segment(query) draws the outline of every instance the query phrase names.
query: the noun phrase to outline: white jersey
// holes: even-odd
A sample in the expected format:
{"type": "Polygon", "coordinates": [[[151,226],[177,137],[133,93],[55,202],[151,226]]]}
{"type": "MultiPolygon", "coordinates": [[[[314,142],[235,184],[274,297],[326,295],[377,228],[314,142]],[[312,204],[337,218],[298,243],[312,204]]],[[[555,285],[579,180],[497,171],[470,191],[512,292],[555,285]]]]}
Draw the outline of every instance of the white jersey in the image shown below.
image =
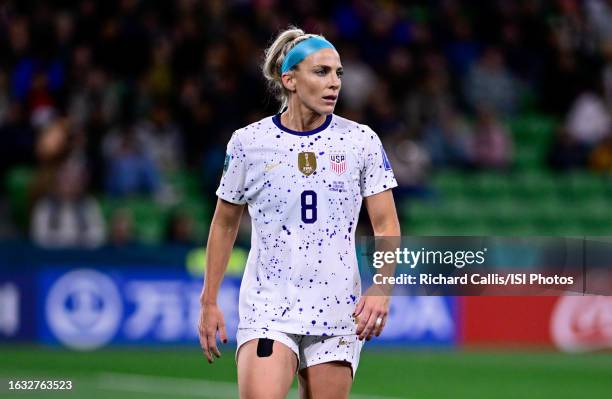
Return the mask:
{"type": "Polygon", "coordinates": [[[361,293],[361,287],[354,240],[355,228],[363,198],[397,186],[391,167],[378,137],[370,128],[335,115],[329,115],[319,128],[306,132],[293,131],[281,125],[279,116],[268,117],[235,132],[229,142],[224,173],[216,195],[234,204],[247,204],[252,221],[252,243],[241,286],[239,304],[240,328],[261,328],[302,335],[350,335],[356,332],[352,314],[361,293]]]}

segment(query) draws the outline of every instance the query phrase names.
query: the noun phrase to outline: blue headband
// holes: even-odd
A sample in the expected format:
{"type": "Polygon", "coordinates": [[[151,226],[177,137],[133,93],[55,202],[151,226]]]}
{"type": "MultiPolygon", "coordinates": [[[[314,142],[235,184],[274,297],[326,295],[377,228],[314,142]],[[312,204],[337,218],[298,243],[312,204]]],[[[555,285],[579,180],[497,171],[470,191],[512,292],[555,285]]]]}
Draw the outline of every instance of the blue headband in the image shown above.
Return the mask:
{"type": "Polygon", "coordinates": [[[287,53],[281,67],[281,73],[285,73],[303,60],[309,55],[324,48],[330,48],[335,50],[335,47],[328,41],[321,37],[313,36],[300,42],[287,53]]]}

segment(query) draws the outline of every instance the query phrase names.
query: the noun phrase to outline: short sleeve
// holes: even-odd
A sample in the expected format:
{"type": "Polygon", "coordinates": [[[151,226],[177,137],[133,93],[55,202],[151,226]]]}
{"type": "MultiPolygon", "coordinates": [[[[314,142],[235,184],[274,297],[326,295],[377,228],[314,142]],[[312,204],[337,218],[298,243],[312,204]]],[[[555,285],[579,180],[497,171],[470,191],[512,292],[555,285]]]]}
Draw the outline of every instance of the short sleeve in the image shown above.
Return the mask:
{"type": "Polygon", "coordinates": [[[398,185],[393,173],[391,165],[380,140],[376,133],[368,128],[366,131],[367,136],[366,138],[364,155],[365,159],[361,174],[360,185],[361,183],[361,196],[367,197],[395,187],[398,185]]]}
{"type": "Polygon", "coordinates": [[[216,194],[219,198],[232,203],[241,205],[246,203],[245,194],[246,160],[246,154],[235,132],[231,138],[227,146],[223,170],[223,174],[218,188],[216,194]]]}

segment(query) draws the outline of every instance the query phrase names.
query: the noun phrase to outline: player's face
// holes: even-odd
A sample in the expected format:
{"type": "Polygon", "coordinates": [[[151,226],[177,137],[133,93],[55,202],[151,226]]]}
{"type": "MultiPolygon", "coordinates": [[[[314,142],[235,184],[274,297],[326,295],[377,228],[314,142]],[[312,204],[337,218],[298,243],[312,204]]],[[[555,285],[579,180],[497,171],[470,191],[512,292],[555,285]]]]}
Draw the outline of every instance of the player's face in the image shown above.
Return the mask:
{"type": "Polygon", "coordinates": [[[295,93],[303,105],[318,114],[331,114],[334,110],[338,97],[341,86],[341,78],[343,71],[338,53],[334,49],[325,48],[310,55],[303,60],[295,71],[295,93]]]}

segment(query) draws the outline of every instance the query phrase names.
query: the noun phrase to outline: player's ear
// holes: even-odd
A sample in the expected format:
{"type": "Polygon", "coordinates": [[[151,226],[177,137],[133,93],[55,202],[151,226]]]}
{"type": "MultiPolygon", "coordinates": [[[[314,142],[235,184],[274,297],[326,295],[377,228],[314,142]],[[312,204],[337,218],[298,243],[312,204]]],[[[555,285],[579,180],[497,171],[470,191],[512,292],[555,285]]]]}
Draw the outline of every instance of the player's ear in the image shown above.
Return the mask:
{"type": "Polygon", "coordinates": [[[283,73],[281,77],[283,86],[289,91],[291,92],[295,92],[296,81],[295,80],[295,75],[294,71],[288,71],[288,72],[284,74],[283,73]]]}

